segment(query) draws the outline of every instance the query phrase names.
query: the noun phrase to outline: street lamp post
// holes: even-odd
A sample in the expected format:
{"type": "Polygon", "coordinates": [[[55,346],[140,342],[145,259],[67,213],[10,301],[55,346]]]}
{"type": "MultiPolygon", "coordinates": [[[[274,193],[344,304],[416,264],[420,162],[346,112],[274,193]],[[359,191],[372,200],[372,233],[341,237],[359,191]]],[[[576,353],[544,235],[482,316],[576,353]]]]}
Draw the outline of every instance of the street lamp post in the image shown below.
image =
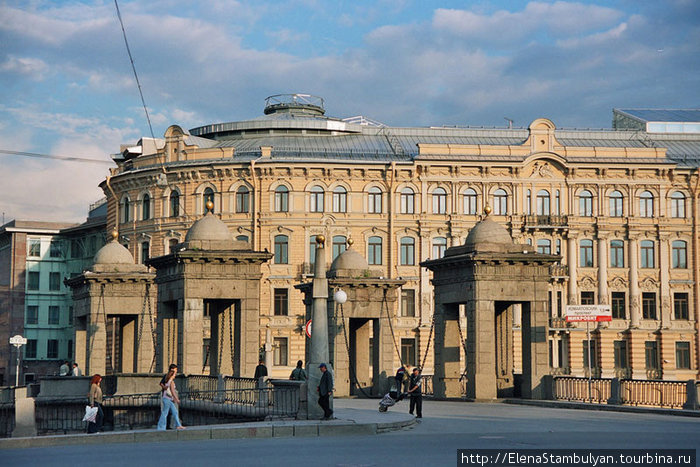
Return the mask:
{"type": "Polygon", "coordinates": [[[20,361],[21,347],[27,343],[27,339],[20,335],[15,335],[9,339],[9,343],[17,348],[17,359],[16,378],[16,382],[15,387],[19,386],[20,361]]]}

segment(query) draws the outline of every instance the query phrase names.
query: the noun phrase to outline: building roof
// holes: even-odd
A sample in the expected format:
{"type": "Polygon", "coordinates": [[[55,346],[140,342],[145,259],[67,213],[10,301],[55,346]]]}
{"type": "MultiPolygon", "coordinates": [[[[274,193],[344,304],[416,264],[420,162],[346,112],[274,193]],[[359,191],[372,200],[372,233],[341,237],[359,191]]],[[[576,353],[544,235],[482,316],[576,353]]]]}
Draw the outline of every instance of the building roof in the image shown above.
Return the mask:
{"type": "Polygon", "coordinates": [[[625,114],[630,117],[646,122],[700,122],[700,109],[614,109],[618,112],[625,114]]]}

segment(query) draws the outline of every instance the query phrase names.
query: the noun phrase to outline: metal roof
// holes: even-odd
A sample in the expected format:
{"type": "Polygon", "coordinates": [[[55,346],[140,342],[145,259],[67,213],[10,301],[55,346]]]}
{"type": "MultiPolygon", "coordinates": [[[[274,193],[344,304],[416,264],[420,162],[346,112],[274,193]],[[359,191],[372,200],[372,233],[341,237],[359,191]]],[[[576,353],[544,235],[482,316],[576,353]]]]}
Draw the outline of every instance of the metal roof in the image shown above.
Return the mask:
{"type": "Polygon", "coordinates": [[[614,109],[618,112],[645,122],[700,122],[700,109],[614,109]]]}

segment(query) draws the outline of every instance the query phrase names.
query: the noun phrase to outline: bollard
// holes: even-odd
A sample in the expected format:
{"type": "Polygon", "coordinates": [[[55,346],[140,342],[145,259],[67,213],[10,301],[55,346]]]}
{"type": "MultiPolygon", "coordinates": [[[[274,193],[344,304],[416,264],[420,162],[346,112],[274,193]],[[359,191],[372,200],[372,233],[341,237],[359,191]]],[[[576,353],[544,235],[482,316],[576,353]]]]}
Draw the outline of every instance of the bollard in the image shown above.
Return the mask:
{"type": "Polygon", "coordinates": [[[688,380],[686,388],[686,401],[682,407],[685,410],[698,410],[698,396],[697,391],[696,384],[695,380],[688,380]]]}
{"type": "Polygon", "coordinates": [[[621,384],[619,378],[616,377],[611,379],[610,388],[611,395],[607,402],[608,405],[619,405],[622,403],[621,392],[621,384]]]}

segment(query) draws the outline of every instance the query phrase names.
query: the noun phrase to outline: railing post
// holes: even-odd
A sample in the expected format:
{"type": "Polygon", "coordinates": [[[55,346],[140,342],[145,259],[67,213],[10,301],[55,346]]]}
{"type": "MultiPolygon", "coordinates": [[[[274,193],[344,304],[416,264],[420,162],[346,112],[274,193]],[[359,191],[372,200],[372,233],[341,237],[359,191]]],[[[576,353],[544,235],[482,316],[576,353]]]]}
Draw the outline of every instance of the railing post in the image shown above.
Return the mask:
{"type": "Polygon", "coordinates": [[[613,377],[610,383],[610,397],[607,401],[607,405],[621,405],[621,386],[620,379],[616,377],[613,377]]]}
{"type": "Polygon", "coordinates": [[[686,401],[683,405],[682,408],[686,410],[698,410],[698,397],[695,380],[688,380],[686,384],[686,401]]]}
{"type": "Polygon", "coordinates": [[[544,386],[544,400],[554,400],[554,395],[555,389],[554,384],[554,376],[550,374],[551,375],[544,375],[542,382],[544,386]]]}
{"type": "Polygon", "coordinates": [[[11,437],[28,437],[37,435],[36,427],[35,408],[35,402],[34,398],[28,396],[28,388],[22,387],[16,387],[14,390],[15,412],[15,426],[11,437]]]}
{"type": "Polygon", "coordinates": [[[218,403],[223,403],[225,399],[226,392],[226,386],[224,378],[222,374],[219,374],[217,378],[217,388],[216,392],[214,396],[214,401],[218,403]]]}

